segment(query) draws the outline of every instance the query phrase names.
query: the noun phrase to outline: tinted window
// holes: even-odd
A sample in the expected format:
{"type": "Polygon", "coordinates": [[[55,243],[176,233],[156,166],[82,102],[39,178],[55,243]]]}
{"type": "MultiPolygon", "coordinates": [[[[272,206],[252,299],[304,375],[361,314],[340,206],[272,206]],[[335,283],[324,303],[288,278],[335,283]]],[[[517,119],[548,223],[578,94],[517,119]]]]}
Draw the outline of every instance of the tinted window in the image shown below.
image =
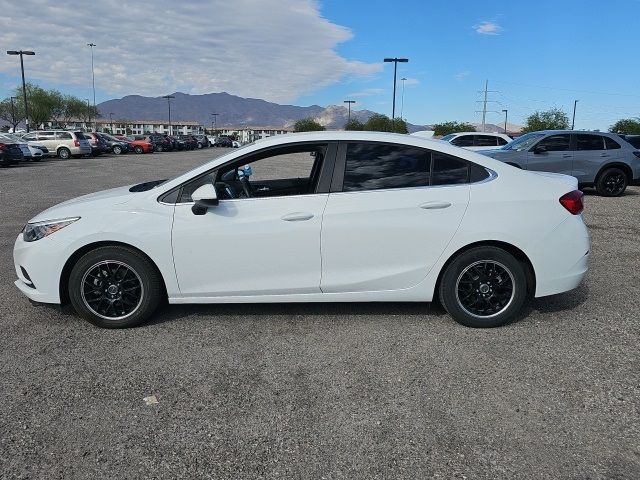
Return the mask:
{"type": "Polygon", "coordinates": [[[492,136],[484,135],[476,135],[475,137],[475,141],[474,146],[496,146],[497,144],[496,137],[492,136]]]}
{"type": "Polygon", "coordinates": [[[509,142],[507,140],[501,137],[496,137],[497,141],[497,144],[501,146],[504,145],[505,145],[509,142]]]}
{"type": "Polygon", "coordinates": [[[617,149],[621,148],[620,144],[611,138],[609,137],[604,137],[605,143],[605,148],[608,149],[617,149]]]}
{"type": "Polygon", "coordinates": [[[570,150],[570,134],[563,134],[561,135],[553,135],[545,138],[540,141],[536,146],[545,146],[547,151],[566,151],[570,150]]]}
{"type": "Polygon", "coordinates": [[[343,191],[355,191],[425,186],[429,186],[430,152],[420,148],[398,145],[358,143],[349,143],[347,149],[343,191]]]}
{"type": "Polygon", "coordinates": [[[602,136],[597,135],[577,134],[577,151],[591,150],[604,150],[604,141],[602,136]]]}
{"type": "Polygon", "coordinates": [[[456,146],[462,147],[473,146],[474,144],[474,135],[464,135],[456,137],[450,143],[456,146]]]}
{"type": "Polygon", "coordinates": [[[639,148],[640,150],[640,136],[627,136],[625,140],[636,148],[639,148]]]}
{"type": "Polygon", "coordinates": [[[32,141],[36,140],[37,137],[35,133],[33,133],[23,136],[23,139],[26,141],[32,141]]]}
{"type": "Polygon", "coordinates": [[[448,185],[469,183],[469,171],[468,163],[460,159],[439,153],[435,152],[433,154],[432,180],[431,185],[448,185]]]}
{"type": "Polygon", "coordinates": [[[59,139],[64,140],[68,140],[72,139],[72,137],[71,133],[67,132],[59,132],[56,134],[56,138],[59,139]]]}

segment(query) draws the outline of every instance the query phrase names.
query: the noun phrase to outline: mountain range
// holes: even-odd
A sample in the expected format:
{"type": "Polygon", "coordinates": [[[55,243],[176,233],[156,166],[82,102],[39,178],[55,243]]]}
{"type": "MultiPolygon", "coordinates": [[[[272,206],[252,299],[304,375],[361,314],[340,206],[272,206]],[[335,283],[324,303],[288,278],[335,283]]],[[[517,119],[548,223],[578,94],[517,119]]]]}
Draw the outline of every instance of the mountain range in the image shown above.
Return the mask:
{"type": "MultiPolygon", "coordinates": [[[[262,127],[291,128],[297,120],[312,117],[328,129],[342,129],[348,119],[348,109],[340,105],[333,105],[326,107],[315,105],[307,106],[283,105],[259,99],[238,97],[225,92],[194,95],[178,92],[171,94],[171,122],[188,121],[196,121],[204,125],[212,125],[214,120],[213,113],[217,113],[216,127],[262,127]]],[[[114,120],[168,120],[168,106],[167,99],[163,97],[148,97],[137,95],[131,95],[118,99],[109,100],[96,105],[103,118],[108,118],[112,113],[114,120]]],[[[376,112],[368,110],[351,110],[351,117],[364,122],[376,112]]],[[[406,123],[410,133],[421,130],[431,129],[431,125],[418,125],[406,123]]],[[[502,126],[487,124],[486,131],[502,132],[502,126]]]]}

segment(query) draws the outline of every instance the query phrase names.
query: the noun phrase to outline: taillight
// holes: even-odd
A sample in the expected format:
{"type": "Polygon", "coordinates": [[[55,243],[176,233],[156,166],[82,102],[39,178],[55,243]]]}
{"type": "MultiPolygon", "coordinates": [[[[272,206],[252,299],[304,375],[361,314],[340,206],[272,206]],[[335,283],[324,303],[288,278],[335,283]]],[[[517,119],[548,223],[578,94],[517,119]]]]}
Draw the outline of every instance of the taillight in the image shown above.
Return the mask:
{"type": "Polygon", "coordinates": [[[637,157],[640,158],[640,151],[636,151],[638,150],[634,151],[633,150],[633,154],[637,157]]]}
{"type": "Polygon", "coordinates": [[[74,140],[74,145],[77,147],[81,146],[80,145],[80,144],[79,140],[75,139],[77,140],[74,140]]]}
{"type": "Polygon", "coordinates": [[[567,209],[571,214],[576,215],[580,214],[584,210],[583,198],[583,194],[580,190],[575,190],[560,197],[559,201],[563,207],[567,209]]]}
{"type": "Polygon", "coordinates": [[[0,143],[0,150],[6,150],[7,146],[6,144],[2,143],[0,143]]]}

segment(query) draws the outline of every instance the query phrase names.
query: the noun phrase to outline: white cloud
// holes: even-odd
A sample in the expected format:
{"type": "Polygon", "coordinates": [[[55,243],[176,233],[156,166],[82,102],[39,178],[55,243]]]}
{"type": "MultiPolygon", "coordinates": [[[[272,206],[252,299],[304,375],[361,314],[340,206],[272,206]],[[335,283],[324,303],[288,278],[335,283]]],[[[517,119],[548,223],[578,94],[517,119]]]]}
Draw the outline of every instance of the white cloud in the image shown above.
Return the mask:
{"type": "Polygon", "coordinates": [[[473,28],[478,34],[491,35],[499,35],[502,29],[502,28],[498,23],[491,21],[484,21],[479,24],[473,26],[473,28]]]}
{"type": "MultiPolygon", "coordinates": [[[[197,0],[182,2],[163,0],[127,2],[108,0],[86,4],[68,0],[23,0],[5,5],[0,23],[5,49],[34,49],[37,55],[25,60],[28,77],[63,85],[91,86],[89,41],[94,43],[96,88],[113,95],[124,94],[159,95],[177,91],[188,93],[205,93],[223,91],[243,96],[284,102],[350,76],[369,75],[382,70],[382,64],[372,64],[346,59],[336,52],[336,46],[353,38],[352,31],[323,18],[315,0],[233,0],[197,0]],[[45,29],[26,28],[27,12],[35,12],[45,29]]],[[[0,73],[17,76],[17,58],[1,55],[0,73]]]]}
{"type": "Polygon", "coordinates": [[[454,78],[459,81],[461,81],[468,77],[469,76],[471,72],[467,71],[462,71],[464,72],[460,72],[454,75],[454,78]]]}
{"type": "MultiPolygon", "coordinates": [[[[406,78],[405,83],[404,81],[405,86],[412,86],[419,85],[420,83],[420,81],[418,79],[414,78],[406,78]]],[[[400,81],[399,83],[401,83],[400,81]]]]}

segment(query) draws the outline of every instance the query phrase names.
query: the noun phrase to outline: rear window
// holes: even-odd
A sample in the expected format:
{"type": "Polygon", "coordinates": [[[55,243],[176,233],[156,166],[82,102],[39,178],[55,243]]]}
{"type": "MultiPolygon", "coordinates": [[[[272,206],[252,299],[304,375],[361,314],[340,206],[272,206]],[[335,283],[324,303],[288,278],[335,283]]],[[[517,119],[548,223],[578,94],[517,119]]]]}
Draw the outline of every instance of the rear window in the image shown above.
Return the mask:
{"type": "Polygon", "coordinates": [[[57,139],[64,140],[69,140],[73,139],[73,138],[70,132],[58,132],[56,135],[57,139]]]}
{"type": "Polygon", "coordinates": [[[631,137],[626,137],[626,141],[636,148],[640,148],[640,136],[635,136],[631,137]]]}

